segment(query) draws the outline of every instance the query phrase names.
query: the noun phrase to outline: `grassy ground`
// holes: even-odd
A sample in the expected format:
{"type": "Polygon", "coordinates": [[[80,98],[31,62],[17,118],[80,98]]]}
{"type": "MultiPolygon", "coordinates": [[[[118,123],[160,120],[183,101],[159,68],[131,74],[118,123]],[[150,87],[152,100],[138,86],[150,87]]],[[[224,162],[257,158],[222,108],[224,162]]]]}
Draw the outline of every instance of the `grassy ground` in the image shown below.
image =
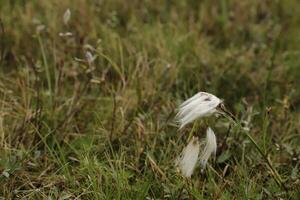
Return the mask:
{"type": "Polygon", "coordinates": [[[297,0],[265,0],[242,1],[234,0],[210,1],[145,1],[131,0],[96,1],[88,0],[16,1],[0,0],[1,33],[0,38],[0,189],[0,196],[4,199],[300,199],[300,132],[300,72],[299,59],[300,53],[299,4],[297,0]],[[215,162],[211,161],[204,173],[198,167],[190,180],[183,179],[174,165],[174,161],[185,145],[191,125],[179,131],[174,121],[177,105],[199,91],[208,91],[223,99],[227,108],[250,128],[249,134],[254,138],[263,152],[263,157],[239,129],[232,127],[225,119],[219,118],[213,127],[218,137],[218,150],[215,162]],[[72,13],[68,24],[63,23],[63,16],[68,7],[72,13]],[[86,51],[94,56],[94,62],[87,62],[86,51]],[[70,31],[73,36],[59,36],[70,31]]]}

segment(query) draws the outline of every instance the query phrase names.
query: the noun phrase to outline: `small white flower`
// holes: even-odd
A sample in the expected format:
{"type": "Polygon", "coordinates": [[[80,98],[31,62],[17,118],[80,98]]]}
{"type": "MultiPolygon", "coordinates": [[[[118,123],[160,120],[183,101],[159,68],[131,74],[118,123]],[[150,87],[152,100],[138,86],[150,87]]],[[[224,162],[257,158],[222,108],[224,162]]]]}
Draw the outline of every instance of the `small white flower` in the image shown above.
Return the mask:
{"type": "Polygon", "coordinates": [[[215,135],[212,129],[210,127],[207,129],[206,136],[206,140],[204,149],[201,154],[200,157],[200,162],[203,169],[205,168],[208,161],[211,156],[211,155],[216,156],[217,146],[216,136],[215,135]]]}
{"type": "Polygon", "coordinates": [[[91,52],[89,51],[88,50],[85,54],[85,57],[87,61],[89,64],[90,65],[93,63],[96,58],[96,56],[93,56],[91,52]]]}
{"type": "Polygon", "coordinates": [[[71,16],[71,12],[70,9],[67,9],[64,14],[63,17],[63,21],[65,25],[67,25],[69,21],[71,16]]]}
{"type": "Polygon", "coordinates": [[[197,137],[193,137],[186,147],[184,149],[180,158],[178,158],[177,163],[178,166],[183,176],[187,177],[191,177],[192,174],[194,170],[198,160],[198,157],[200,149],[200,143],[198,138],[197,137]]]}
{"type": "Polygon", "coordinates": [[[179,111],[176,117],[177,118],[180,125],[180,129],[186,125],[187,124],[195,120],[196,118],[201,117],[209,116],[215,112],[217,107],[222,101],[217,97],[209,93],[204,92],[200,92],[195,95],[184,102],[179,106],[179,111]]]}

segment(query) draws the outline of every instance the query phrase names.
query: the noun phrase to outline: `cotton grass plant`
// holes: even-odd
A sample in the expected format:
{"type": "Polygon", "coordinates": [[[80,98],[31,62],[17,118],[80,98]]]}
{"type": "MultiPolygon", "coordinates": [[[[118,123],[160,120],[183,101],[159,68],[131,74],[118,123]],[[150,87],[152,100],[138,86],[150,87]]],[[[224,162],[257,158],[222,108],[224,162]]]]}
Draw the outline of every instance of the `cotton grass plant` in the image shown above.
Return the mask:
{"type": "MultiPolygon", "coordinates": [[[[198,160],[200,160],[201,166],[204,170],[210,157],[216,155],[217,148],[217,144],[216,137],[212,129],[208,126],[206,133],[206,140],[201,143],[197,137],[192,136],[193,130],[190,133],[190,137],[192,137],[187,146],[183,151],[180,158],[178,158],[177,164],[183,176],[187,177],[191,176],[196,166],[198,160]],[[201,151],[200,145],[203,149],[201,151]]],[[[204,92],[200,92],[195,95],[182,103],[179,107],[179,111],[176,117],[181,129],[188,124],[192,122],[198,118],[209,116],[217,112],[217,108],[222,101],[222,100],[215,96],[209,93],[204,92]]]]}
{"type": "Polygon", "coordinates": [[[285,187],[279,174],[272,165],[266,155],[263,151],[248,132],[244,130],[244,128],[241,124],[225,107],[222,100],[212,94],[205,92],[199,92],[192,97],[183,102],[179,107],[176,117],[180,130],[188,124],[194,122],[193,127],[189,134],[189,142],[187,146],[186,146],[177,160],[176,163],[180,170],[183,176],[189,178],[193,174],[199,159],[201,166],[202,170],[205,169],[210,157],[216,156],[217,146],[217,141],[216,136],[212,128],[208,127],[206,133],[206,137],[205,141],[200,141],[197,137],[193,136],[195,129],[201,129],[197,124],[197,119],[206,117],[211,116],[214,114],[219,114],[227,119],[230,123],[239,128],[240,131],[245,134],[265,160],[269,167],[272,172],[272,175],[278,185],[282,187],[285,187]]]}

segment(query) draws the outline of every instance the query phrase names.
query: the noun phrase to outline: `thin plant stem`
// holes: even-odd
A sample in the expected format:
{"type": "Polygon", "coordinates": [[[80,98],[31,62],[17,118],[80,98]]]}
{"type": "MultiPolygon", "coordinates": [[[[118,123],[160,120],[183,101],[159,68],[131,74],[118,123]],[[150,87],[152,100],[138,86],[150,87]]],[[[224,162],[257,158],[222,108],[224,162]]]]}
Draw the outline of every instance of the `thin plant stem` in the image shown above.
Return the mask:
{"type": "Polygon", "coordinates": [[[43,43],[40,36],[38,34],[38,39],[41,50],[43,61],[45,68],[45,69],[47,80],[48,87],[50,95],[50,100],[52,106],[52,91],[51,76],[49,66],[48,64],[46,55],[43,43]]]}
{"type": "Polygon", "coordinates": [[[186,141],[190,141],[192,139],[194,131],[196,130],[197,126],[197,122],[196,122],[192,124],[194,125],[193,126],[190,132],[189,133],[188,140],[186,141]]]}
{"type": "MultiPolygon", "coordinates": [[[[283,182],[281,177],[277,171],[273,166],[271,162],[268,158],[266,154],[260,147],[251,135],[244,131],[241,132],[245,134],[245,135],[250,141],[254,146],[266,162],[272,173],[271,173],[275,181],[278,185],[280,187],[284,188],[285,191],[288,191],[283,182]]],[[[230,112],[226,110],[224,106],[221,106],[221,110],[222,110],[221,114],[239,127],[239,129],[242,129],[242,127],[239,121],[234,117],[231,116],[233,116],[230,112]]]]}

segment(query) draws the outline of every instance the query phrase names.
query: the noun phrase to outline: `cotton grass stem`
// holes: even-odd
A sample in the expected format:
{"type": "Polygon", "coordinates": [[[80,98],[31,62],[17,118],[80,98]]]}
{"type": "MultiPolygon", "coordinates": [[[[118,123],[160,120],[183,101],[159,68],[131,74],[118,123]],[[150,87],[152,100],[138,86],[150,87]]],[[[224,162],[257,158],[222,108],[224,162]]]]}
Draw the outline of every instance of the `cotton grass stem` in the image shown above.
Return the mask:
{"type": "MultiPolygon", "coordinates": [[[[245,135],[250,141],[254,146],[262,157],[266,162],[269,167],[271,171],[271,174],[273,177],[278,186],[283,188],[283,189],[287,191],[288,190],[284,184],[280,175],[277,171],[273,166],[271,162],[268,158],[267,156],[254,139],[251,135],[244,131],[241,132],[245,134],[245,135]]],[[[224,106],[221,106],[221,110],[223,111],[222,115],[238,126],[240,130],[242,130],[242,126],[238,120],[234,117],[233,116],[230,112],[226,110],[224,106]]]]}
{"type": "Polygon", "coordinates": [[[190,141],[192,139],[193,135],[193,134],[197,128],[197,124],[199,123],[195,122],[193,125],[192,129],[189,133],[188,140],[186,141],[190,141]]]}

